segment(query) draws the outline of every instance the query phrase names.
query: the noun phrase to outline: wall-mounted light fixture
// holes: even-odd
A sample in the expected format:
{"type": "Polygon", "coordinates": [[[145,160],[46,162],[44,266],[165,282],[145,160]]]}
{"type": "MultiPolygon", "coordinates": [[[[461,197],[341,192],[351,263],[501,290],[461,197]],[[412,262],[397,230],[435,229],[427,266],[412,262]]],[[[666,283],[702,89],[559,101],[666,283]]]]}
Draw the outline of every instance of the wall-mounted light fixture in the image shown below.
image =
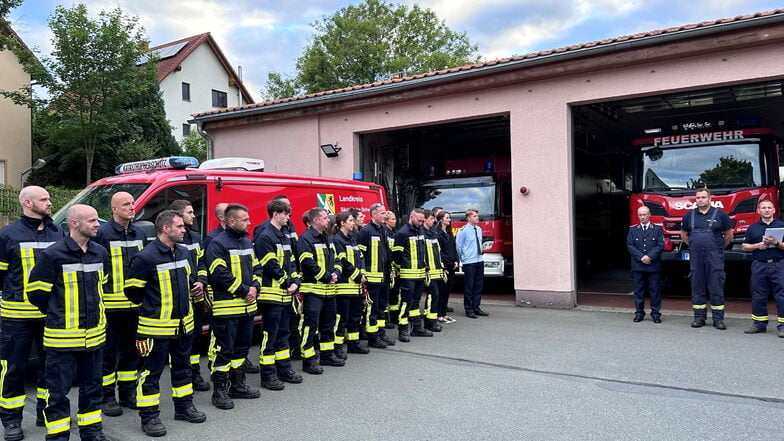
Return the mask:
{"type": "Polygon", "coordinates": [[[337,141],[333,144],[329,144],[321,145],[320,148],[327,158],[334,158],[339,156],[339,152],[343,149],[339,147],[337,141]]]}

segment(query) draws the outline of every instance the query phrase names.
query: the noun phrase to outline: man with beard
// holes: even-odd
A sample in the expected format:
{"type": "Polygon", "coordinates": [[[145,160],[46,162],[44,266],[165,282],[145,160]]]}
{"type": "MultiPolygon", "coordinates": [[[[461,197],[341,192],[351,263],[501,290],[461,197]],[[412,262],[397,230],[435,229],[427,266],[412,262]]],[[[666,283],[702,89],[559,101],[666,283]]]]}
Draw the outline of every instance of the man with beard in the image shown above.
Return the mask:
{"type": "Polygon", "coordinates": [[[29,284],[28,276],[41,251],[63,238],[64,232],[52,222],[51,213],[52,205],[49,194],[44,188],[29,185],[20,191],[19,199],[22,209],[22,217],[0,230],[0,279],[2,283],[2,302],[0,306],[1,325],[0,334],[0,418],[4,427],[4,441],[17,441],[25,438],[21,425],[26,396],[24,386],[25,367],[32,347],[36,347],[38,355],[37,377],[38,383],[36,415],[36,425],[44,426],[43,409],[45,405],[46,390],[44,372],[46,354],[43,350],[42,343],[45,315],[29,302],[25,290],[29,284]]]}
{"type": "Polygon", "coordinates": [[[102,297],[107,277],[105,271],[109,266],[109,256],[105,248],[91,240],[97,235],[99,224],[98,215],[95,209],[86,205],[76,204],[69,208],[66,216],[70,234],[42,252],[30,274],[26,292],[31,302],[46,315],[43,344],[47,354],[45,370],[48,390],[47,404],[44,412],[47,431],[46,440],[67,441],[70,437],[71,416],[68,394],[75,379],[78,386],[78,410],[76,416],[80,437],[84,441],[103,441],[101,408],[102,400],[102,348],[106,339],[106,322],[102,297]]]}
{"type": "Polygon", "coordinates": [[[386,211],[383,203],[374,203],[369,209],[371,221],[362,228],[358,235],[358,245],[363,254],[365,269],[365,274],[367,278],[366,287],[372,303],[367,309],[365,319],[365,328],[368,335],[368,345],[375,348],[385,348],[390,345],[394,345],[395,341],[386,336],[385,327],[385,311],[388,304],[391,275],[391,254],[388,233],[384,223],[384,219],[386,211]]]}
{"type": "Polygon", "coordinates": [[[410,211],[409,222],[398,231],[395,237],[395,243],[392,250],[394,260],[400,269],[400,307],[398,321],[398,339],[402,342],[410,342],[410,336],[432,337],[434,333],[424,328],[421,314],[420,305],[425,275],[426,260],[424,238],[421,231],[424,221],[424,213],[422,209],[417,208],[410,211]]]}
{"type": "Polygon", "coordinates": [[[133,196],[126,192],[116,192],[111,199],[112,218],[99,227],[95,242],[106,248],[110,255],[110,268],[107,268],[108,282],[104,288],[104,295],[103,299],[106,313],[107,329],[106,345],[103,350],[103,397],[102,412],[108,416],[120,416],[123,412],[121,406],[136,409],[135,394],[139,356],[135,346],[136,331],[139,305],[129,300],[125,294],[125,276],[129,269],[131,260],[146,244],[146,236],[143,230],[133,223],[135,213],[133,196]],[[119,403],[115,396],[115,386],[119,393],[119,403]]]}
{"type": "Polygon", "coordinates": [[[193,406],[192,372],[189,361],[194,323],[191,301],[191,294],[197,284],[197,277],[193,270],[196,266],[193,254],[182,244],[187,233],[183,218],[175,210],[165,210],[158,215],[155,222],[157,238],[133,258],[126,283],[126,292],[129,298],[141,306],[136,344],[143,361],[136,398],[142,429],[146,435],[156,437],[166,435],[166,428],[160,420],[160,393],[159,380],[165,365],[170,364],[171,381],[176,420],[200,423],[206,421],[206,415],[193,406]]]}
{"type": "Polygon", "coordinates": [[[225,210],[226,229],[211,241],[207,249],[207,263],[209,270],[209,282],[213,290],[213,327],[210,345],[210,354],[213,388],[212,402],[218,409],[231,409],[235,406],[231,398],[246,399],[255,399],[260,397],[259,390],[247,387],[243,363],[247,357],[252,338],[253,316],[257,310],[257,295],[260,288],[261,268],[254,254],[252,242],[246,238],[250,221],[247,207],[240,204],[229,204],[225,210]]]}

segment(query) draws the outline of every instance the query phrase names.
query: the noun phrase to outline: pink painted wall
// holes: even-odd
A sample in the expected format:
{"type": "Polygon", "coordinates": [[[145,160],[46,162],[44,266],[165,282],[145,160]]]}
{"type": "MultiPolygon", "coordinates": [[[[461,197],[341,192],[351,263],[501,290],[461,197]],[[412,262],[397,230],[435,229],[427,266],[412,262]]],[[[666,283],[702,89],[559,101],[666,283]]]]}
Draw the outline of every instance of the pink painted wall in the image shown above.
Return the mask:
{"type": "Polygon", "coordinates": [[[217,131],[213,133],[216,156],[255,156],[265,159],[269,171],[342,177],[349,177],[358,164],[357,133],[376,131],[506,113],[510,113],[513,188],[530,187],[530,195],[514,197],[515,286],[518,300],[541,306],[571,307],[576,304],[576,279],[573,255],[572,162],[570,105],[663,93],[784,77],[784,45],[768,45],[759,47],[564,77],[518,85],[363,109],[258,125],[248,128],[217,131]],[[345,148],[337,159],[326,159],[318,150],[318,145],[335,141],[345,148]],[[541,231],[547,231],[548,244],[542,243],[541,231]]]}

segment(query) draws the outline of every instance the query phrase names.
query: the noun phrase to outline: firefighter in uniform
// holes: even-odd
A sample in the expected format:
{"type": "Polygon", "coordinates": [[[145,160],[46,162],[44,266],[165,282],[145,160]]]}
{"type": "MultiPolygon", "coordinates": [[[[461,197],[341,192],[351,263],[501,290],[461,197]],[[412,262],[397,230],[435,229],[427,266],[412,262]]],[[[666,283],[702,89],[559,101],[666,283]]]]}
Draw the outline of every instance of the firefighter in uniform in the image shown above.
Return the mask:
{"type": "Polygon", "coordinates": [[[751,266],[752,326],[743,332],[747,334],[765,333],[767,329],[768,321],[768,299],[771,293],[776,302],[778,319],[777,318],[778,336],[784,338],[784,249],[781,242],[765,233],[768,228],[784,228],[784,221],[774,218],[776,212],[774,203],[768,199],[761,199],[758,204],[757,212],[760,216],[760,221],[750,226],[746,232],[742,248],[746,252],[752,252],[753,261],[751,266]]]}
{"type": "Polygon", "coordinates": [[[196,266],[193,254],[182,243],[187,232],[183,218],[175,210],[165,210],[156,217],[157,238],[135,256],[131,263],[126,282],[126,292],[129,298],[141,305],[136,342],[136,346],[142,357],[142,365],[136,397],[142,429],[146,435],[156,437],[166,435],[166,428],[160,420],[160,395],[159,380],[165,366],[170,363],[171,381],[176,420],[200,423],[206,421],[206,415],[194,407],[191,367],[189,361],[194,325],[194,318],[191,294],[202,295],[204,287],[193,270],[196,266]]]}
{"type": "Polygon", "coordinates": [[[299,291],[303,294],[302,317],[300,327],[302,339],[300,352],[303,359],[303,371],[315,375],[323,373],[320,365],[343,366],[345,361],[336,357],[334,353],[334,329],[336,314],[335,285],[340,275],[340,266],[335,264],[334,246],[330,241],[326,232],[329,221],[326,209],[314,208],[306,213],[305,217],[310,226],[298,240],[298,252],[302,275],[302,284],[299,291]],[[320,341],[320,356],[318,359],[315,348],[315,331],[318,330],[320,341]]]}
{"type": "Polygon", "coordinates": [[[645,316],[644,303],[645,292],[649,290],[651,317],[654,323],[661,323],[661,297],[660,274],[662,270],[661,255],[664,245],[663,228],[650,222],[650,208],[643,206],[638,208],[637,213],[640,223],[630,227],[627,236],[627,248],[631,258],[631,267],[634,284],[634,294],[635,314],[633,319],[635,323],[641,322],[645,316]]]}
{"type": "MultiPolygon", "coordinates": [[[[301,338],[299,331],[301,296],[295,291],[293,296],[291,305],[292,309],[289,321],[288,344],[292,360],[301,360],[300,352],[301,338]]],[[[288,222],[281,226],[280,230],[289,240],[293,257],[295,261],[295,271],[291,276],[300,280],[299,264],[297,252],[297,244],[298,236],[294,225],[289,218],[288,222]]],[[[268,219],[254,229],[254,236],[253,242],[256,243],[260,234],[265,230],[271,221],[268,219]]],[[[278,200],[287,204],[291,210],[292,205],[287,196],[282,194],[274,197],[272,200],[278,200]]]]}
{"type": "Polygon", "coordinates": [[[78,410],[76,416],[80,437],[84,441],[107,440],[102,431],[102,348],[106,339],[106,322],[103,300],[103,287],[108,277],[104,271],[109,268],[109,255],[105,248],[91,240],[96,236],[99,226],[98,214],[93,207],[77,204],[69,208],[66,216],[70,234],[43,251],[31,272],[26,290],[31,302],[46,314],[43,343],[47,354],[45,370],[48,390],[44,414],[47,431],[46,440],[66,441],[70,438],[71,415],[68,394],[75,379],[79,388],[78,410]]]}
{"type": "MultiPolygon", "coordinates": [[[[355,239],[354,231],[355,227],[354,217],[349,211],[336,214],[333,239],[336,255],[336,262],[341,268],[341,273],[336,286],[336,311],[335,354],[341,358],[346,357],[342,349],[347,346],[347,353],[365,354],[369,353],[368,349],[362,346],[360,340],[360,333],[364,304],[363,285],[366,281],[364,274],[364,259],[355,239]]],[[[376,332],[375,328],[368,336],[376,332]]],[[[371,322],[366,322],[367,326],[371,322]]]]}
{"type": "Polygon", "coordinates": [[[116,192],[111,199],[112,219],[100,226],[95,242],[106,248],[110,255],[110,266],[107,270],[108,282],[104,289],[104,304],[106,312],[107,330],[106,344],[103,349],[103,397],[102,412],[108,416],[119,416],[123,412],[121,406],[135,409],[135,393],[139,355],[135,345],[136,332],[139,305],[130,301],[126,296],[124,290],[125,278],[132,258],[144,247],[146,240],[145,232],[133,222],[134,214],[134,197],[126,192],[116,192]],[[115,396],[115,384],[119,394],[119,403],[115,396]]]}
{"type": "Polygon", "coordinates": [[[244,399],[255,399],[260,397],[260,391],[247,386],[245,382],[245,372],[243,364],[247,356],[251,342],[254,315],[257,311],[257,294],[260,287],[261,268],[254,254],[252,242],[246,238],[250,220],[247,207],[240,204],[229,204],[225,210],[226,230],[211,241],[206,252],[209,275],[209,282],[213,290],[213,325],[210,347],[211,377],[213,384],[212,404],[221,409],[230,409],[235,406],[231,398],[244,399]]]}
{"type": "Polygon", "coordinates": [[[207,234],[203,241],[203,248],[205,252],[210,242],[221,233],[224,231],[226,226],[225,221],[225,213],[226,207],[230,204],[226,203],[217,203],[214,209],[214,214],[220,224],[214,229],[207,234]]]}
{"type": "MultiPolygon", "coordinates": [[[[202,327],[209,324],[211,320],[211,308],[209,296],[205,296],[205,290],[199,290],[198,294],[192,295],[194,328],[192,336],[190,359],[193,389],[197,391],[208,391],[211,385],[202,378],[200,368],[200,341],[202,334],[202,327]]],[[[207,285],[207,271],[203,245],[201,237],[193,228],[195,216],[192,204],[186,200],[176,200],[170,204],[170,209],[175,211],[182,217],[186,230],[182,243],[190,252],[192,260],[196,264],[195,268],[198,282],[203,287],[207,285]]]]}
{"type": "MultiPolygon", "coordinates": [[[[400,289],[399,282],[399,268],[394,261],[392,251],[397,231],[397,218],[394,212],[388,211],[384,213],[384,229],[387,239],[389,251],[390,269],[390,275],[388,296],[384,310],[384,329],[394,329],[398,322],[399,306],[399,293],[400,289]]],[[[395,342],[389,338],[386,343],[390,345],[389,341],[395,342]]]]}
{"type": "Polygon", "coordinates": [[[283,382],[294,383],[301,383],[304,379],[292,369],[289,345],[289,324],[292,314],[292,297],[299,285],[290,237],[283,231],[283,227],[289,223],[290,215],[290,205],[279,199],[274,199],[266,205],[270,220],[266,227],[256,235],[254,250],[262,268],[261,288],[258,297],[263,320],[262,341],[260,347],[261,386],[271,390],[284,390],[283,382]]]}
{"type": "Polygon", "coordinates": [[[714,328],[721,330],[727,329],[724,320],[724,283],[725,279],[723,250],[733,240],[733,225],[727,214],[723,211],[710,205],[710,191],[706,188],[701,188],[696,191],[696,208],[687,212],[682,218],[681,229],[681,238],[688,246],[690,263],[691,293],[694,315],[694,320],[690,326],[697,328],[704,326],[707,316],[706,289],[710,292],[711,308],[714,328]]]}
{"type": "Polygon", "coordinates": [[[362,252],[364,261],[366,281],[365,285],[371,302],[370,307],[366,309],[365,327],[368,338],[368,346],[376,348],[383,348],[396,344],[394,340],[387,337],[385,329],[386,323],[385,314],[389,299],[389,294],[391,279],[391,262],[390,239],[394,241],[394,237],[390,237],[384,224],[385,208],[383,204],[377,203],[370,206],[369,211],[371,219],[359,232],[357,241],[359,247],[362,252]]]}
{"type": "Polygon", "coordinates": [[[46,391],[44,371],[45,353],[42,346],[45,316],[28,299],[25,290],[28,284],[28,275],[41,251],[64,237],[62,230],[52,222],[50,197],[47,191],[41,187],[29,186],[20,191],[19,197],[23,213],[20,219],[13,222],[0,231],[0,278],[2,282],[2,301],[0,305],[1,326],[0,331],[0,415],[4,429],[5,441],[17,441],[25,438],[21,425],[26,395],[24,387],[25,368],[32,346],[36,347],[38,355],[37,376],[38,380],[36,422],[40,426],[44,425],[43,412],[46,391]]]}
{"type": "Polygon", "coordinates": [[[435,224],[436,220],[434,212],[430,210],[424,210],[424,223],[422,228],[426,252],[426,268],[425,289],[427,293],[424,309],[424,321],[426,329],[435,332],[441,332],[442,328],[438,321],[438,307],[440,295],[446,295],[446,293],[440,293],[438,282],[444,280],[444,268],[441,261],[441,252],[435,224]]]}
{"type": "Polygon", "coordinates": [[[392,250],[394,260],[400,269],[400,283],[398,326],[398,339],[403,342],[410,342],[410,336],[421,336],[430,337],[434,334],[423,326],[420,307],[421,297],[425,276],[425,267],[426,263],[424,239],[421,230],[424,220],[424,210],[416,208],[412,210],[409,216],[409,222],[399,229],[395,237],[395,243],[392,250]]]}

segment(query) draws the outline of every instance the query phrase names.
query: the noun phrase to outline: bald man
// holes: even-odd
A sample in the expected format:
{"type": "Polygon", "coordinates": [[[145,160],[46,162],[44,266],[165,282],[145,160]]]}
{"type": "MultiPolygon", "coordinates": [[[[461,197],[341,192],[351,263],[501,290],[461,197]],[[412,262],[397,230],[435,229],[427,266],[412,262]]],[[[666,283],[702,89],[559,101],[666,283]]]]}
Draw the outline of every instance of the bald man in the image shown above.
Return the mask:
{"type": "Polygon", "coordinates": [[[39,355],[38,362],[37,425],[44,426],[43,409],[45,405],[46,389],[44,373],[45,355],[42,345],[45,316],[28,299],[24,292],[29,283],[28,276],[41,251],[64,237],[63,231],[53,223],[51,218],[52,204],[48,192],[39,186],[27,186],[20,191],[19,199],[22,210],[22,217],[0,230],[0,280],[3,292],[0,313],[2,320],[0,327],[0,418],[4,427],[5,441],[17,441],[23,439],[22,418],[26,398],[24,386],[25,367],[32,347],[35,346],[39,355]]]}
{"type": "Polygon", "coordinates": [[[100,226],[95,241],[110,252],[110,268],[107,268],[108,281],[105,287],[103,300],[106,314],[107,327],[106,332],[106,345],[103,351],[103,399],[102,410],[106,416],[120,416],[123,412],[122,407],[136,408],[135,395],[138,373],[139,356],[135,343],[139,312],[139,305],[131,301],[126,297],[124,288],[126,275],[129,271],[131,259],[143,248],[146,242],[146,233],[132,222],[135,216],[134,197],[126,192],[116,192],[111,199],[112,219],[100,226]],[[115,395],[116,388],[119,395],[119,403],[115,395]]]}
{"type": "Polygon", "coordinates": [[[664,244],[662,227],[653,224],[650,219],[650,210],[647,206],[638,207],[637,214],[640,223],[630,227],[627,237],[627,249],[631,257],[631,266],[634,283],[634,292],[635,314],[633,320],[636,324],[641,322],[645,316],[644,303],[644,297],[647,290],[649,293],[650,299],[651,317],[654,323],[661,323],[661,297],[660,274],[662,270],[661,255],[664,244]]]}
{"type": "Polygon", "coordinates": [[[86,205],[76,204],[69,209],[66,216],[70,234],[43,251],[30,274],[26,291],[31,303],[38,307],[46,316],[43,345],[47,353],[45,372],[48,389],[47,405],[44,411],[47,430],[46,441],[67,441],[70,436],[71,415],[68,394],[75,379],[79,388],[78,409],[75,420],[78,424],[80,437],[83,441],[96,441],[107,440],[102,432],[101,350],[106,339],[106,323],[101,298],[106,276],[105,269],[109,268],[109,256],[106,249],[92,240],[97,235],[99,226],[98,215],[95,209],[86,205]]]}

